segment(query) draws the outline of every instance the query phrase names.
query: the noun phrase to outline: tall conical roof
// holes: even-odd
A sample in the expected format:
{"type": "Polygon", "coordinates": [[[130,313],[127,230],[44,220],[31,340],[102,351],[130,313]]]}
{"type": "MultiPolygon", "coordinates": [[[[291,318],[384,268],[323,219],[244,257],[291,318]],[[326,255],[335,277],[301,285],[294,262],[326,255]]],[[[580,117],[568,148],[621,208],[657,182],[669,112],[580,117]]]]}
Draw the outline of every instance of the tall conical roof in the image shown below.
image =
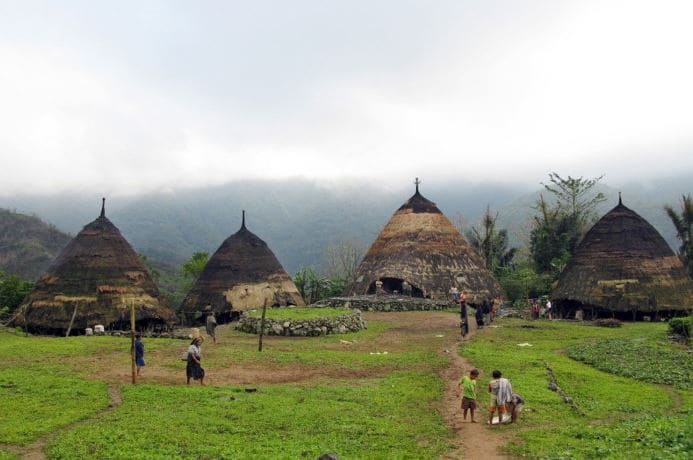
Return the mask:
{"type": "Polygon", "coordinates": [[[655,228],[639,215],[624,205],[619,197],[619,204],[602,217],[586,234],[562,274],[552,296],[558,304],[579,304],[616,312],[643,312],[684,310],[693,308],[693,286],[682,263],[655,228]]]}
{"type": "Polygon", "coordinates": [[[268,306],[305,305],[295,285],[274,254],[265,242],[246,228],[245,221],[245,211],[243,211],[243,219],[241,227],[237,232],[226,239],[209,260],[200,276],[182,303],[182,311],[191,313],[203,311],[205,306],[211,305],[214,311],[223,315],[233,310],[239,311],[262,307],[264,302],[268,301],[268,306]]]}
{"type": "Polygon", "coordinates": [[[24,325],[33,330],[54,332],[67,329],[76,307],[73,329],[77,330],[101,324],[107,327],[129,325],[131,303],[135,305],[137,322],[141,326],[157,323],[161,325],[169,324],[176,321],[175,313],[163,303],[158,289],[140,258],[113,223],[105,215],[105,198],[100,216],[81,230],[68,244],[37,282],[28,297],[20,307],[20,313],[13,323],[19,325],[24,325]]]}
{"type": "Polygon", "coordinates": [[[489,300],[502,294],[502,290],[490,271],[485,268],[482,258],[471,248],[462,235],[432,201],[423,197],[419,191],[417,177],[415,194],[397,210],[368,250],[357,271],[356,281],[352,294],[364,294],[374,292],[376,281],[380,279],[386,291],[402,290],[401,282],[406,280],[415,294],[444,299],[452,286],[465,291],[470,302],[479,302],[484,299],[489,300]]]}

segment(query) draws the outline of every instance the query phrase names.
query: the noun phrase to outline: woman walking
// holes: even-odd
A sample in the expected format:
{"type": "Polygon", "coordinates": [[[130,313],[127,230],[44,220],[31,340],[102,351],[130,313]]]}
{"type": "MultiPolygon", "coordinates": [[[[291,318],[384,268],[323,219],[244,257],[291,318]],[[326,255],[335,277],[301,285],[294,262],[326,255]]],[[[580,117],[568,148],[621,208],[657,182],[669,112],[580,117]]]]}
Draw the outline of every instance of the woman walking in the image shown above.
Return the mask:
{"type": "Polygon", "coordinates": [[[205,371],[201,366],[201,351],[202,337],[194,337],[188,350],[186,371],[187,383],[189,386],[191,378],[195,380],[200,380],[200,385],[205,385],[204,382],[205,371]]]}

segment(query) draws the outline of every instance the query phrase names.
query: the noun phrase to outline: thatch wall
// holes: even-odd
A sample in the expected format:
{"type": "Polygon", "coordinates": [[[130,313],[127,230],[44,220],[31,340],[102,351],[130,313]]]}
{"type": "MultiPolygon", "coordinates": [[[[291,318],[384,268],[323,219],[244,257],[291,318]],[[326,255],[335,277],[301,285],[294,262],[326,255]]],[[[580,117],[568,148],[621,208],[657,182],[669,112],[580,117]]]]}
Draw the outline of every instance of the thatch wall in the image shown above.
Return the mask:
{"type": "Polygon", "coordinates": [[[19,309],[19,314],[13,321],[14,325],[25,326],[30,330],[42,332],[59,332],[68,329],[74,312],[73,330],[79,330],[99,324],[109,327],[122,327],[129,322],[131,304],[135,305],[138,327],[165,327],[176,322],[175,313],[165,305],[156,286],[142,261],[117,228],[105,215],[103,208],[100,217],[87,225],[63,250],[46,272],[40,278],[19,309]]]}
{"type": "Polygon", "coordinates": [[[693,286],[681,261],[672,251],[661,235],[644,219],[619,201],[619,204],[598,221],[585,236],[561,276],[552,297],[559,308],[592,308],[606,312],[652,315],[654,313],[684,311],[693,309],[693,286]]]}
{"type": "Polygon", "coordinates": [[[181,309],[189,319],[194,319],[195,314],[203,311],[207,305],[211,305],[213,310],[223,318],[232,311],[242,311],[262,307],[265,302],[270,306],[305,305],[295,285],[276,257],[265,242],[247,229],[244,220],[240,230],[225,240],[210,259],[196,282],[184,300],[181,309]]]}
{"type": "Polygon", "coordinates": [[[396,211],[367,252],[358,269],[352,294],[361,295],[373,292],[375,282],[380,279],[384,282],[384,289],[389,292],[404,280],[412,287],[413,294],[440,299],[447,298],[449,289],[453,286],[466,293],[469,303],[476,303],[502,295],[501,288],[490,271],[485,268],[483,260],[469,245],[461,234],[433,202],[429,201],[420,194],[417,187],[416,193],[396,211]]]}

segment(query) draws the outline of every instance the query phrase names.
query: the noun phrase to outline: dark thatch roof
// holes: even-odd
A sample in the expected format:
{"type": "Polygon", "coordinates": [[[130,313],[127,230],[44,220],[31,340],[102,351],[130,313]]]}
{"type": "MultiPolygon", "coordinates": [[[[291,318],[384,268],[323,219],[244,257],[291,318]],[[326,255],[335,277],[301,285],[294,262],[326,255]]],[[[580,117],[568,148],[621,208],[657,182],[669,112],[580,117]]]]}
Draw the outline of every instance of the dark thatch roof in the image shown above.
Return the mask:
{"type": "Polygon", "coordinates": [[[380,278],[386,291],[397,290],[401,292],[401,282],[406,281],[412,288],[414,295],[423,295],[441,299],[447,296],[450,288],[454,286],[465,291],[470,302],[476,303],[502,295],[502,290],[490,271],[485,268],[482,258],[471,248],[464,238],[435,204],[421,195],[417,185],[415,194],[396,211],[367,252],[357,271],[356,280],[352,293],[359,295],[373,292],[375,282],[380,278]]]}
{"type": "Polygon", "coordinates": [[[49,268],[39,279],[19,310],[19,315],[14,319],[13,324],[27,327],[31,330],[50,332],[64,331],[68,328],[76,306],[73,330],[79,330],[99,324],[106,326],[129,327],[130,305],[135,304],[137,324],[141,327],[153,325],[162,326],[176,322],[175,313],[164,304],[158,289],[140,258],[113,223],[105,215],[104,205],[97,219],[87,225],[68,244],[49,268]]]}
{"type": "Polygon", "coordinates": [[[221,314],[228,314],[231,310],[240,311],[262,307],[265,301],[268,306],[305,305],[295,285],[266,243],[246,228],[244,211],[241,229],[225,240],[210,259],[196,282],[182,303],[182,310],[189,313],[203,311],[205,306],[211,305],[214,311],[221,314]]]}
{"type": "Polygon", "coordinates": [[[686,310],[693,308],[693,286],[681,261],[672,251],[657,230],[638,214],[625,206],[619,198],[619,204],[605,215],[589,230],[576,250],[575,254],[564,270],[552,295],[558,305],[582,305],[615,312],[643,312],[686,310]]]}

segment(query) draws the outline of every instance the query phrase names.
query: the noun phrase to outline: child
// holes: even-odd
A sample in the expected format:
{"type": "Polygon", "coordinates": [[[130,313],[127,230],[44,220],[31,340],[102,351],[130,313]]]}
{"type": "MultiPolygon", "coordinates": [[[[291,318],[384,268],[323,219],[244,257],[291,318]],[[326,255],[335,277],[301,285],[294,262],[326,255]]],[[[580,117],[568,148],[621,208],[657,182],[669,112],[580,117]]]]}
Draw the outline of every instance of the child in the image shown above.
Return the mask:
{"type": "Polygon", "coordinates": [[[136,372],[137,376],[141,375],[140,374],[140,369],[145,366],[144,355],[144,346],[141,340],[141,333],[136,333],[135,340],[135,350],[136,372]]]}
{"type": "Polygon", "coordinates": [[[498,370],[492,371],[493,380],[489,381],[488,390],[491,394],[491,401],[489,409],[490,413],[489,424],[493,425],[493,419],[495,412],[498,412],[499,426],[502,422],[503,415],[506,411],[506,403],[511,401],[512,395],[512,388],[509,381],[505,378],[501,378],[502,373],[498,370]]]}
{"type": "Polygon", "coordinates": [[[519,414],[522,410],[524,404],[524,400],[520,395],[516,393],[512,393],[511,401],[507,405],[508,410],[511,415],[511,419],[510,423],[515,423],[517,420],[519,414]]]}
{"type": "Polygon", "coordinates": [[[463,411],[463,419],[466,420],[468,409],[471,413],[471,423],[477,423],[474,415],[477,404],[477,394],[476,381],[479,375],[479,370],[474,368],[470,370],[469,376],[465,376],[459,381],[459,386],[462,390],[462,396],[461,407],[463,411]]]}

